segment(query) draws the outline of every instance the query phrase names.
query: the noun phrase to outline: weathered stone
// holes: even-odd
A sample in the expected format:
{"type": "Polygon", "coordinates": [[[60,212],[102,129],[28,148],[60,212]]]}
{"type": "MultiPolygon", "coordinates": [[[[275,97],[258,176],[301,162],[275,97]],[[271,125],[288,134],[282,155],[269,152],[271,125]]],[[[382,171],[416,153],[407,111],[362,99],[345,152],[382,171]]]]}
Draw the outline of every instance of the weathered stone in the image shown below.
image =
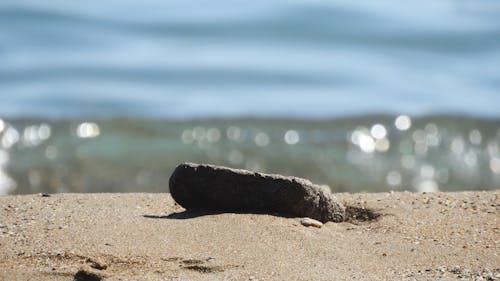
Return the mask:
{"type": "Polygon", "coordinates": [[[320,221],[306,217],[307,218],[302,218],[300,221],[301,224],[307,227],[311,226],[319,228],[320,228],[324,225],[320,221]]]}
{"type": "Polygon", "coordinates": [[[175,201],[186,209],[205,209],[225,211],[257,211],[287,213],[302,217],[309,217],[324,222],[330,221],[341,222],[345,220],[345,208],[329,191],[302,178],[266,174],[212,165],[186,163],[178,165],[170,177],[169,185],[171,194],[175,201]]]}

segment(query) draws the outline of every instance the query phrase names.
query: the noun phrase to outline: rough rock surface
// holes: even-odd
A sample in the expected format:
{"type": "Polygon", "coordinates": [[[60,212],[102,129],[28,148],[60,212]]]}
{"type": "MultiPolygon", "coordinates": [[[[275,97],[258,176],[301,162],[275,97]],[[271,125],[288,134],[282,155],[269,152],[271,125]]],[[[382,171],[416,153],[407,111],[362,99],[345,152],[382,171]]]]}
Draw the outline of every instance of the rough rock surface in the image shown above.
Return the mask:
{"type": "Polygon", "coordinates": [[[171,194],[175,201],[187,209],[205,209],[225,211],[258,211],[287,213],[303,217],[308,217],[325,222],[329,221],[340,222],[345,221],[345,208],[330,192],[316,185],[305,179],[260,173],[211,165],[186,163],[178,165],[170,177],[169,185],[171,194]]]}

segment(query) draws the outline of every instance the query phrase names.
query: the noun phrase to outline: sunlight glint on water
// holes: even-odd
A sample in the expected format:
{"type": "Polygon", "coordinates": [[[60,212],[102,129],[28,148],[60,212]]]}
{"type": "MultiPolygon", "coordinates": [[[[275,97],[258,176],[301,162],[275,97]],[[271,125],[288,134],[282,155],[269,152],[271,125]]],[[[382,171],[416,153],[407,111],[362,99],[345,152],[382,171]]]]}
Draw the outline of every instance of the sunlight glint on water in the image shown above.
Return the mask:
{"type": "Polygon", "coordinates": [[[121,119],[109,120],[55,121],[4,120],[4,127],[0,135],[0,188],[2,193],[58,192],[149,191],[167,191],[169,174],[177,164],[186,161],[216,164],[259,171],[304,177],[321,184],[327,184],[335,191],[369,191],[402,190],[425,191],[476,189],[495,189],[500,187],[500,157],[499,152],[500,132],[497,120],[471,120],[461,117],[405,118],[407,122],[403,127],[397,122],[402,116],[374,116],[369,118],[305,121],[227,119],[213,120],[171,121],[133,120],[121,119]]]}

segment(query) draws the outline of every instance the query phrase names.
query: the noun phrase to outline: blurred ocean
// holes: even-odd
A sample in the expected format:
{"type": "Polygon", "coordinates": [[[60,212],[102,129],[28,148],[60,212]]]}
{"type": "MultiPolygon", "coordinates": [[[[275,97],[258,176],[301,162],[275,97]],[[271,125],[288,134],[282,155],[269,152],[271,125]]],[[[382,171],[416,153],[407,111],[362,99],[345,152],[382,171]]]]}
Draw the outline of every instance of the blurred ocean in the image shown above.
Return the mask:
{"type": "Polygon", "coordinates": [[[500,2],[492,0],[418,1],[259,1],[37,1],[3,0],[0,4],[0,194],[47,192],[167,191],[169,175],[176,164],[186,161],[211,163],[266,172],[300,176],[331,187],[335,191],[364,191],[409,190],[417,191],[499,189],[500,182],[500,2]]]}

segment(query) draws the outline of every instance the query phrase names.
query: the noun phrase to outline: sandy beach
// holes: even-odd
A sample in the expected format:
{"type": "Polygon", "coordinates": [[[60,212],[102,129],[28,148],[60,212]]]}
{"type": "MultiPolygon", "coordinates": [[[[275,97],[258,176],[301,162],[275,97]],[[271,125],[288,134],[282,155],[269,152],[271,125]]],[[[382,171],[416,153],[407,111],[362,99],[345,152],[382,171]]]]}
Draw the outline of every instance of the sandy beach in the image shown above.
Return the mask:
{"type": "Polygon", "coordinates": [[[342,223],[327,223],[321,228],[302,226],[299,218],[278,214],[228,213],[213,213],[186,211],[174,202],[168,193],[160,194],[131,193],[121,194],[69,194],[6,196],[0,197],[0,280],[437,280],[500,280],[500,225],[499,221],[500,191],[483,192],[435,193],[411,193],[407,192],[344,194],[336,195],[358,218],[342,223]]]}

